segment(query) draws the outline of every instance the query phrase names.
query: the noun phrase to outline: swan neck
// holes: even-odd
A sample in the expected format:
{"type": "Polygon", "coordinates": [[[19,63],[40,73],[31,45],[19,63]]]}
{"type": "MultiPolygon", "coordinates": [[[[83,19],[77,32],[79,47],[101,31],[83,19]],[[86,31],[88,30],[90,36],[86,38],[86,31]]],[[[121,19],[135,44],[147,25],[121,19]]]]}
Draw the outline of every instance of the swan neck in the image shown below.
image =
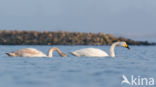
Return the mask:
{"type": "Polygon", "coordinates": [[[54,49],[52,48],[50,48],[48,52],[48,57],[52,57],[53,55],[53,53],[54,49]]]}
{"type": "Polygon", "coordinates": [[[110,50],[110,55],[113,59],[115,57],[115,53],[114,50],[116,46],[120,44],[120,42],[116,42],[112,44],[110,50]]]}
{"type": "Polygon", "coordinates": [[[48,57],[52,57],[53,55],[53,51],[56,51],[60,56],[64,56],[62,52],[60,51],[61,50],[55,47],[52,48],[50,48],[48,53],[48,57]]]}

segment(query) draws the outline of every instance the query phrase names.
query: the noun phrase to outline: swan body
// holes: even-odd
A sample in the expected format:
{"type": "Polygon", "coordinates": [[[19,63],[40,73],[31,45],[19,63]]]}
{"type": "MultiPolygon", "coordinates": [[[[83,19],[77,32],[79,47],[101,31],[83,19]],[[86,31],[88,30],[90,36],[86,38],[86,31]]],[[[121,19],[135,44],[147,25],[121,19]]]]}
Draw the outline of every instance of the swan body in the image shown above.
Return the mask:
{"type": "Polygon", "coordinates": [[[5,53],[9,56],[12,56],[17,57],[15,56],[26,57],[52,57],[53,55],[52,56],[53,51],[57,51],[58,52],[60,56],[64,57],[67,55],[65,54],[58,49],[59,48],[54,47],[52,48],[50,48],[48,52],[48,55],[47,55],[40,51],[36,49],[32,48],[26,48],[15,51],[9,53],[5,53]]]}
{"type": "MultiPolygon", "coordinates": [[[[80,57],[81,56],[95,57],[105,57],[109,56],[106,52],[100,49],[94,48],[86,48],[82,49],[71,52],[72,55],[80,57]]],[[[114,51],[115,47],[119,45],[123,47],[125,47],[129,49],[128,44],[127,46],[126,42],[116,42],[112,44],[110,48],[110,55],[111,57],[115,57],[115,52],[114,51]]]]}
{"type": "Polygon", "coordinates": [[[100,49],[94,48],[86,48],[84,49],[77,50],[73,52],[71,52],[71,53],[76,56],[80,56],[78,57],[82,56],[95,57],[102,57],[109,56],[107,53],[100,49]]]}

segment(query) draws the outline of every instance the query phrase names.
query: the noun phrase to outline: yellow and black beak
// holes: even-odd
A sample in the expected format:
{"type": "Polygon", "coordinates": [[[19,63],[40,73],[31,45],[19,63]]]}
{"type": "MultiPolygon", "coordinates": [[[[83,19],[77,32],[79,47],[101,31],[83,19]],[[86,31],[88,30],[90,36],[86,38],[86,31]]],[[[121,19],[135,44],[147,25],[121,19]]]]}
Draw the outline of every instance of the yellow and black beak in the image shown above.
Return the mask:
{"type": "Polygon", "coordinates": [[[125,47],[130,50],[129,46],[126,44],[125,43],[125,47]]]}

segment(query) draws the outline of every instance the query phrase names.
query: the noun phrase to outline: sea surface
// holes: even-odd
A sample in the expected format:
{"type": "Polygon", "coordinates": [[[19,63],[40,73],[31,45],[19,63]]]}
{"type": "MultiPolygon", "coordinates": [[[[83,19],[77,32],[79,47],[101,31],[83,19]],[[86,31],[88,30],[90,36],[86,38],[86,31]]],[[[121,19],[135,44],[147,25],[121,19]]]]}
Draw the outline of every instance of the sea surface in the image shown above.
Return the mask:
{"type": "Polygon", "coordinates": [[[109,50],[110,46],[50,46],[28,45],[30,46],[24,45],[20,46],[16,45],[12,46],[5,45],[1,45],[0,48],[1,49],[0,54],[0,87],[156,87],[156,85],[152,86],[146,86],[148,85],[140,86],[124,84],[121,84],[122,79],[123,81],[122,75],[125,75],[130,82],[132,74],[137,80],[143,78],[153,78],[155,81],[155,85],[156,83],[156,46],[130,46],[131,49],[129,50],[125,48],[121,47],[117,47],[115,48],[116,56],[115,58],[107,57],[103,58],[99,58],[93,57],[95,58],[85,57],[76,57],[70,54],[69,52],[79,49],[84,48],[90,48],[88,47],[98,48],[104,50],[109,54],[109,50]],[[52,58],[31,58],[13,57],[9,57],[4,53],[8,52],[23,48],[35,48],[47,54],[47,52],[50,47],[56,47],[60,48],[63,52],[67,54],[68,56],[64,58],[60,57],[55,51],[52,58]]]}

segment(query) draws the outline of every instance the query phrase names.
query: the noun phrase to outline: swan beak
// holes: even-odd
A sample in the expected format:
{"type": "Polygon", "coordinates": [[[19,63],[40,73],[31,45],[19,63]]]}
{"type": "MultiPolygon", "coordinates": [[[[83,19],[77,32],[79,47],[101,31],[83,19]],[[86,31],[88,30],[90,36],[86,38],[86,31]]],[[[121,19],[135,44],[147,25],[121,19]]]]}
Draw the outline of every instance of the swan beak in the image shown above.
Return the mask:
{"type": "Polygon", "coordinates": [[[63,56],[66,57],[67,57],[67,55],[63,56]]]}
{"type": "Polygon", "coordinates": [[[62,57],[66,57],[68,56],[64,53],[62,53],[62,57]]]}
{"type": "Polygon", "coordinates": [[[125,47],[129,50],[130,50],[130,47],[129,46],[125,47]]]}
{"type": "Polygon", "coordinates": [[[126,44],[125,43],[125,47],[130,50],[129,46],[126,44]]]}

